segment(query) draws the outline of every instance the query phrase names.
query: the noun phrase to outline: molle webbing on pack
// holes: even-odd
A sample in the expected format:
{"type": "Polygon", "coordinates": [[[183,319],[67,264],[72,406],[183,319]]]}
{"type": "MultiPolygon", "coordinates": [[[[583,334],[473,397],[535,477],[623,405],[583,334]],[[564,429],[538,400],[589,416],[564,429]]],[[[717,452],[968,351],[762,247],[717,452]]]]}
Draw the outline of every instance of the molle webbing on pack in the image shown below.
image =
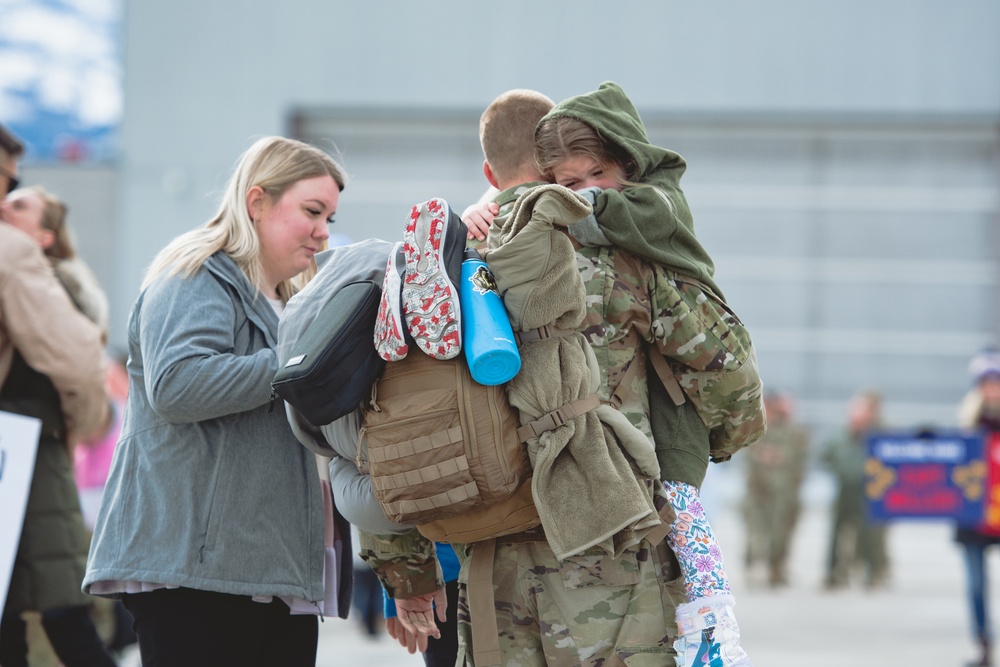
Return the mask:
{"type": "Polygon", "coordinates": [[[472,381],[464,357],[438,361],[416,350],[402,360],[389,362],[373,388],[371,401],[365,406],[357,464],[371,475],[373,491],[387,517],[396,522],[416,524],[424,535],[436,541],[473,541],[524,530],[539,523],[530,494],[520,488],[532,478],[526,450],[517,437],[518,412],[509,404],[504,386],[484,386],[472,381]],[[367,445],[367,460],[361,454],[361,437],[367,445]]]}

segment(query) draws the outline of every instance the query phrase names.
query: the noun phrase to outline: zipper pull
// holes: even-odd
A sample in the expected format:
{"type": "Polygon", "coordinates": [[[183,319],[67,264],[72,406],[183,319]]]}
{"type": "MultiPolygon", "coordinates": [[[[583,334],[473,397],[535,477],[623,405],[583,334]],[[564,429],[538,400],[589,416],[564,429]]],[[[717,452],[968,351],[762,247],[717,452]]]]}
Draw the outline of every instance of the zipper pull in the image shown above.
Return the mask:
{"type": "Polygon", "coordinates": [[[269,404],[268,408],[267,413],[273,412],[274,406],[277,396],[275,389],[272,386],[269,400],[269,404]]]}

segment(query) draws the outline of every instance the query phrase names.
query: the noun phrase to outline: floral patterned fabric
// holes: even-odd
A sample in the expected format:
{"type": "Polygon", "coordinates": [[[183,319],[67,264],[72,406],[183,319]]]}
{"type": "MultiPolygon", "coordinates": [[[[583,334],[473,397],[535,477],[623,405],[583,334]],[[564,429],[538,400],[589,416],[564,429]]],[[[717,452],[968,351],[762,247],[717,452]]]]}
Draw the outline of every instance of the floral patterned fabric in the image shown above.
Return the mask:
{"type": "Polygon", "coordinates": [[[722,551],[715,537],[701,504],[697,487],[678,481],[664,481],[664,488],[677,517],[671,526],[667,539],[679,562],[683,572],[686,597],[689,601],[717,594],[730,594],[730,587],[724,564],[722,551]]]}

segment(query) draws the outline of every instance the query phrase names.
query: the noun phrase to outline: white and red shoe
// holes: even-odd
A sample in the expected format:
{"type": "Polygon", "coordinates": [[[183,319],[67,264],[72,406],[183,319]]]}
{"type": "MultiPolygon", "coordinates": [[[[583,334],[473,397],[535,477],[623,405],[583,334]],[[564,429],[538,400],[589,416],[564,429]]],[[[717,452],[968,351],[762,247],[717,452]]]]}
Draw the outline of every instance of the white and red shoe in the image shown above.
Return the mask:
{"type": "Polygon", "coordinates": [[[403,254],[406,262],[402,291],[402,311],[410,334],[419,348],[429,356],[439,359],[451,359],[461,351],[460,309],[457,289],[449,277],[444,259],[453,251],[446,247],[448,236],[446,229],[451,217],[448,203],[442,199],[432,199],[412,207],[404,232],[403,254]]]}
{"type": "Polygon", "coordinates": [[[390,252],[383,282],[381,299],[374,330],[374,343],[379,356],[386,361],[397,361],[405,358],[408,348],[404,332],[400,306],[401,294],[401,273],[405,268],[403,261],[402,242],[397,242],[390,252]]]}

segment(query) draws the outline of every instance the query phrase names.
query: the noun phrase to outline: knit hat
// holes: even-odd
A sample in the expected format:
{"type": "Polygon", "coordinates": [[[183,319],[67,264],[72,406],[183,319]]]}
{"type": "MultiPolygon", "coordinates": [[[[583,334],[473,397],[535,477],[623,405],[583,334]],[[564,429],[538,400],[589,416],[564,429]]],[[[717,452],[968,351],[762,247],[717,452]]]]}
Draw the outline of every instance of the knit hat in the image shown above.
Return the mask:
{"type": "Polygon", "coordinates": [[[970,362],[969,367],[969,372],[972,377],[974,384],[978,384],[988,377],[1000,378],[1000,352],[995,348],[986,348],[975,355],[970,362]]]}

